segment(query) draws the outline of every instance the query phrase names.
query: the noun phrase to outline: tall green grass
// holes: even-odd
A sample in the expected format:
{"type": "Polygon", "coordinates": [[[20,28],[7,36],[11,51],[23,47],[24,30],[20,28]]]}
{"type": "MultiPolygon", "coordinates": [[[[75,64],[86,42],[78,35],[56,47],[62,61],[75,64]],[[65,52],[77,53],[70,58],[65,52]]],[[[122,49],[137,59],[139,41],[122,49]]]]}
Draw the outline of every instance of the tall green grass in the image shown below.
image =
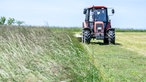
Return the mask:
{"type": "Polygon", "coordinates": [[[49,28],[41,27],[30,27],[4,26],[0,26],[0,81],[7,82],[58,82],[63,81],[68,82],[72,81],[73,82],[90,82],[94,81],[95,82],[99,82],[103,81],[103,77],[100,74],[99,70],[90,62],[89,57],[86,50],[84,50],[83,46],[73,37],[71,31],[63,29],[59,31],[58,29],[49,28]]]}

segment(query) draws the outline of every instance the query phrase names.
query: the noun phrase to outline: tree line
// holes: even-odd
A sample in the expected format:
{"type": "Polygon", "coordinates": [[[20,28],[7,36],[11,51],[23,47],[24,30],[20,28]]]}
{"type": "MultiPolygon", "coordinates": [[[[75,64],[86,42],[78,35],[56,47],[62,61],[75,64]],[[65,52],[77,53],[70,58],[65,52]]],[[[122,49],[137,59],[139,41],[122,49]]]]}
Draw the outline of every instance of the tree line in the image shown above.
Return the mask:
{"type": "Polygon", "coordinates": [[[23,22],[25,21],[21,21],[15,20],[16,19],[9,17],[7,20],[6,17],[2,16],[0,19],[0,25],[10,25],[17,24],[19,26],[25,23],[23,22]]]}

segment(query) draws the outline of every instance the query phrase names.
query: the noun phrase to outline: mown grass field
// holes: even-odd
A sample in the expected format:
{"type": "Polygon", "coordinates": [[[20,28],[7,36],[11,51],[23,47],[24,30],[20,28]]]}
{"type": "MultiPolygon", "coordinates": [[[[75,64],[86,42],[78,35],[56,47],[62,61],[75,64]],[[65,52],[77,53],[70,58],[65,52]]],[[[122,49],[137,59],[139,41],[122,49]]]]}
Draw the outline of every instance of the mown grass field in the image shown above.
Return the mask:
{"type": "Polygon", "coordinates": [[[116,35],[116,45],[106,45],[102,44],[102,41],[92,41],[90,45],[87,45],[84,47],[88,48],[89,53],[92,59],[93,59],[93,63],[101,70],[104,75],[105,80],[108,82],[145,82],[146,80],[146,43],[146,32],[117,32],[116,35]]]}
{"type": "Polygon", "coordinates": [[[145,38],[146,32],[116,32],[116,45],[105,45],[100,41],[93,40],[91,44],[87,45],[80,42],[73,36],[75,32],[81,31],[81,29],[73,28],[66,28],[32,27],[27,27],[21,26],[23,27],[11,26],[0,26],[0,81],[5,82],[61,82],[59,81],[68,82],[128,82],[145,82],[146,80],[146,42],[145,43],[146,37],[145,38]]]}
{"type": "Polygon", "coordinates": [[[129,32],[121,33],[123,32],[118,32],[117,38],[117,42],[118,42],[124,45],[122,47],[124,48],[132,51],[141,54],[139,55],[143,55],[146,56],[146,32],[129,32]]]}

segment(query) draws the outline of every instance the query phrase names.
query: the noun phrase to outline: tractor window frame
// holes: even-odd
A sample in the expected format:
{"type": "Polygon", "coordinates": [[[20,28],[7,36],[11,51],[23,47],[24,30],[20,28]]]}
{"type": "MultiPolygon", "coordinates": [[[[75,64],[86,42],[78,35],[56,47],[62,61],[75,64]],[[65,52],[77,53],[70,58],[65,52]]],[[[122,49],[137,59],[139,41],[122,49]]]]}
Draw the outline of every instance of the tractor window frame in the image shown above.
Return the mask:
{"type": "MultiPolygon", "coordinates": [[[[89,9],[88,10],[88,14],[87,12],[88,16],[88,21],[91,22],[96,21],[94,17],[94,20],[92,16],[94,15],[90,13],[93,11],[93,12],[95,11],[91,8],[89,9]],[[91,17],[90,18],[90,16],[91,16],[91,17]]],[[[103,16],[105,16],[104,20],[102,20],[100,21],[107,22],[108,22],[108,13],[107,8],[98,8],[94,9],[96,10],[100,9],[98,10],[103,9],[104,9],[105,15],[103,16]]]]}

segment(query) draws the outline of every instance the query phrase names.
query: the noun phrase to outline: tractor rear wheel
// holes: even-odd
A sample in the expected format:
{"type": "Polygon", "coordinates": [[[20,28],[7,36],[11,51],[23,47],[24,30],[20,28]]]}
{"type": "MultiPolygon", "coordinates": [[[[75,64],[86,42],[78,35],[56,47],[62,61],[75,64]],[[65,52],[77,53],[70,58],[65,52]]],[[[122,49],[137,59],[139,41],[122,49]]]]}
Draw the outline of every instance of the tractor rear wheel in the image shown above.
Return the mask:
{"type": "Polygon", "coordinates": [[[108,40],[109,44],[112,44],[110,43],[115,44],[115,31],[113,30],[109,30],[108,33],[108,40]]]}
{"type": "Polygon", "coordinates": [[[83,33],[82,42],[85,43],[89,44],[91,39],[91,34],[89,30],[84,30],[83,33]]]}

